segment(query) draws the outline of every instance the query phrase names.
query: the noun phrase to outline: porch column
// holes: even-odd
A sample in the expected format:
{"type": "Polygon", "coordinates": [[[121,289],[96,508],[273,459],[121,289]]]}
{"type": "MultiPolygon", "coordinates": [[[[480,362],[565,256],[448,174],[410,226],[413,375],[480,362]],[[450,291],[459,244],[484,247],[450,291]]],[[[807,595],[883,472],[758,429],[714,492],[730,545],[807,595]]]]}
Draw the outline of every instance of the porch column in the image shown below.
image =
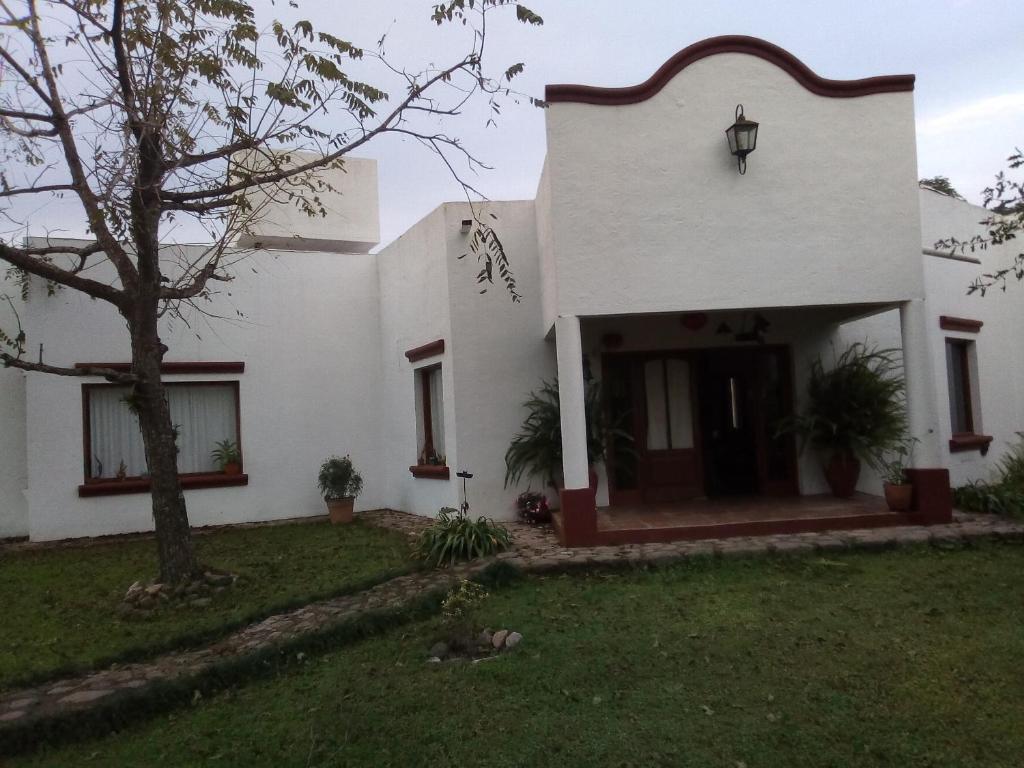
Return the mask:
{"type": "Polygon", "coordinates": [[[579,319],[575,316],[559,316],[556,320],[556,338],[563,462],[563,476],[565,489],[585,488],[589,486],[586,438],[584,379],[583,375],[581,331],[579,319]]]}
{"type": "Polygon", "coordinates": [[[563,464],[564,488],[561,492],[561,540],[567,546],[591,544],[596,533],[596,516],[595,493],[589,486],[589,469],[586,434],[585,397],[580,320],[575,315],[558,316],[555,325],[563,464]]]}
{"type": "Polygon", "coordinates": [[[903,302],[900,306],[900,317],[907,404],[908,428],[911,436],[917,438],[912,459],[912,468],[907,471],[908,478],[914,487],[913,515],[919,522],[932,523],[947,522],[951,519],[952,503],[948,469],[943,468],[944,460],[940,438],[938,400],[927,330],[927,315],[923,299],[903,302]]]}

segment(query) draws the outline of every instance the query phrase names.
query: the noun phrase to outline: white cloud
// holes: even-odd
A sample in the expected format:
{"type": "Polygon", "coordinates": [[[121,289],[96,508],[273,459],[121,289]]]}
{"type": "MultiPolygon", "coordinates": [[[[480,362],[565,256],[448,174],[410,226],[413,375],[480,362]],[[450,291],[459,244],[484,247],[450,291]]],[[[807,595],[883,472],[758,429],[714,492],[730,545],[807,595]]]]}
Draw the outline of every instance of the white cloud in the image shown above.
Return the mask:
{"type": "Polygon", "coordinates": [[[963,104],[948,112],[918,121],[917,131],[919,137],[931,137],[963,131],[984,128],[991,125],[997,121],[1006,122],[1024,118],[1024,91],[987,97],[963,104]]]}

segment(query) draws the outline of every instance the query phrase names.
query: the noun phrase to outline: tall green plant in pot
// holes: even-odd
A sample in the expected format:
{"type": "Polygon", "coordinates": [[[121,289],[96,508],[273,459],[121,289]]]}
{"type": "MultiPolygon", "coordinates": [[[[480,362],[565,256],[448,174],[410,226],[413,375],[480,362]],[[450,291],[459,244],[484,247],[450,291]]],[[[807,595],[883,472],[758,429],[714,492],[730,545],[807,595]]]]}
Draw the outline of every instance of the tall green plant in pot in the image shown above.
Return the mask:
{"type": "Polygon", "coordinates": [[[791,431],[800,437],[803,449],[809,443],[821,454],[826,478],[833,495],[848,498],[854,493],[863,461],[874,467],[878,466],[878,456],[900,444],[905,439],[906,427],[905,387],[900,351],[867,346],[862,343],[853,343],[827,369],[820,358],[812,364],[808,380],[806,409],[785,422],[782,431],[791,431]]]}
{"type": "Polygon", "coordinates": [[[331,522],[335,524],[352,522],[353,516],[354,499],[361,493],[363,482],[361,476],[355,469],[349,456],[340,457],[333,456],[325,460],[321,466],[318,478],[318,487],[326,502],[331,522]]]}
{"type": "MultiPolygon", "coordinates": [[[[505,455],[506,470],[505,487],[518,483],[523,476],[543,478],[544,482],[557,490],[562,484],[562,444],[558,382],[557,378],[549,382],[544,380],[538,390],[531,392],[523,406],[528,413],[519,431],[514,437],[505,455]]],[[[587,446],[591,488],[597,489],[597,475],[593,466],[605,460],[611,438],[621,438],[628,441],[633,437],[609,420],[602,405],[602,396],[599,382],[590,382],[585,387],[585,411],[587,430],[587,446]]]]}

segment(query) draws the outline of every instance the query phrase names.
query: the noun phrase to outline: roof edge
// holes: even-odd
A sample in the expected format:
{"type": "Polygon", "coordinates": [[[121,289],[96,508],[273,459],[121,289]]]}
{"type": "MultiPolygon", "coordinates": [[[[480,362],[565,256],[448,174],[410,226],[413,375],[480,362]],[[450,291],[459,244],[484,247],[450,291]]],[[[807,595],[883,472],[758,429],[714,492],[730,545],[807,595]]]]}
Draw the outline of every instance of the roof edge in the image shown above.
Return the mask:
{"type": "Polygon", "coordinates": [[[769,61],[788,73],[809,91],[821,96],[835,98],[848,98],[882,93],[914,91],[915,76],[911,74],[879,76],[852,80],[834,80],[821,77],[791,53],[780,47],[759,38],[740,35],[728,35],[704,39],[683,49],[666,61],[649,79],[638,85],[614,88],[601,87],[578,84],[548,84],[545,90],[545,100],[550,103],[573,102],[600,105],[624,105],[642,102],[654,96],[677,74],[691,64],[704,58],[721,53],[743,53],[769,61]]]}

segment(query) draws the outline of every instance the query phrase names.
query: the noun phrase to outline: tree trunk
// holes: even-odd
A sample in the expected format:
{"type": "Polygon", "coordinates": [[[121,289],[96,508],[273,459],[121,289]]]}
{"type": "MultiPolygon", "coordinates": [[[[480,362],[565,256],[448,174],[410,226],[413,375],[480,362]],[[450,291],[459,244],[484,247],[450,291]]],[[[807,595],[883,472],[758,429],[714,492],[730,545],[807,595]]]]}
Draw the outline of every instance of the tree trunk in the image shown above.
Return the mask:
{"type": "Polygon", "coordinates": [[[152,511],[157,542],[161,583],[176,584],[191,580],[199,571],[192,541],[184,496],[178,475],[176,433],[172,423],[164,385],[159,374],[164,348],[156,332],[156,311],[151,318],[136,318],[142,322],[131,324],[132,340],[132,368],[139,381],[134,386],[133,404],[138,414],[151,482],[152,511]]]}

